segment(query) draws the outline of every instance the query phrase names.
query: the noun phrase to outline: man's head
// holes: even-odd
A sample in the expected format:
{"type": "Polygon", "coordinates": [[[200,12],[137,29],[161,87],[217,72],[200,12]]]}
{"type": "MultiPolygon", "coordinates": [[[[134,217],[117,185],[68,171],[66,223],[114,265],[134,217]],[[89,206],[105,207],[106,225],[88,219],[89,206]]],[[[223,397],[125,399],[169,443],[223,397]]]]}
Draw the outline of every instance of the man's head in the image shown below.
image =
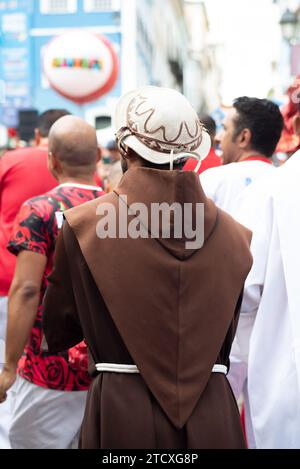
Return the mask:
{"type": "Polygon", "coordinates": [[[49,110],[41,114],[38,119],[38,126],[35,130],[35,142],[38,147],[42,142],[47,143],[48,138],[50,130],[54,123],[59,119],[70,114],[67,110],[57,109],[52,109],[54,110],[49,110]]]}
{"type": "Polygon", "coordinates": [[[120,157],[121,158],[118,146],[115,140],[112,140],[108,142],[105,148],[107,151],[109,155],[111,162],[114,163],[120,161],[120,157]]]}
{"type": "Polygon", "coordinates": [[[53,175],[58,179],[65,177],[78,179],[82,178],[86,179],[94,175],[96,168],[96,164],[100,158],[100,151],[98,145],[96,132],[94,128],[78,117],[72,116],[65,116],[55,122],[50,131],[49,136],[49,168],[53,175]]]}
{"type": "Polygon", "coordinates": [[[214,146],[217,132],[217,126],[215,120],[209,115],[205,113],[200,113],[199,118],[202,124],[203,124],[211,138],[212,144],[212,146],[214,146]]]}
{"type": "Polygon", "coordinates": [[[233,108],[227,115],[223,124],[223,130],[218,136],[223,154],[224,165],[232,162],[236,162],[241,160],[248,156],[261,155],[270,159],[274,153],[283,129],[283,119],[279,107],[270,100],[245,97],[242,97],[235,100],[233,108]]]}
{"type": "Polygon", "coordinates": [[[208,155],[211,145],[211,140],[191,105],[183,95],[176,91],[166,88],[147,86],[133,91],[121,97],[117,105],[115,118],[117,143],[123,160],[123,170],[136,166],[150,167],[156,169],[178,169],[182,167],[182,160],[190,158],[203,159],[208,155]]]}

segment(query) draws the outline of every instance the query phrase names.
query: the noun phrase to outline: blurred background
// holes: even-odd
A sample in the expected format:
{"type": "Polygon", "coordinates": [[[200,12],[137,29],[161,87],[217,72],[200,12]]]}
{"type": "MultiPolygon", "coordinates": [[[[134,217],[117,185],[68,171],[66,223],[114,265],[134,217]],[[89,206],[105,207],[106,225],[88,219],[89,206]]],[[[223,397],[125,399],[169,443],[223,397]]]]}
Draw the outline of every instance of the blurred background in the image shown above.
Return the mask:
{"type": "Polygon", "coordinates": [[[219,126],[224,112],[234,98],[243,95],[269,98],[283,106],[288,104],[288,89],[300,72],[300,0],[45,0],[0,0],[0,146],[15,146],[17,141],[30,143],[38,114],[50,108],[65,108],[96,126],[100,140],[109,142],[112,137],[111,120],[116,100],[123,93],[140,85],[152,84],[176,88],[186,95],[198,112],[206,112],[213,115],[219,126]]]}

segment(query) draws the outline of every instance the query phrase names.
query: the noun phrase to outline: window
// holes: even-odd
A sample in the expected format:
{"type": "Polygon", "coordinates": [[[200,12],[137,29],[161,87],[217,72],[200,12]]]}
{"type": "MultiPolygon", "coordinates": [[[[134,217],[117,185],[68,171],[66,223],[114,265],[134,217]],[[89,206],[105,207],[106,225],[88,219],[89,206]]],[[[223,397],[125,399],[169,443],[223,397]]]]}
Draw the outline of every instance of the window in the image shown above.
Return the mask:
{"type": "Polygon", "coordinates": [[[87,13],[103,12],[120,10],[120,0],[84,0],[84,11],[87,13]]]}
{"type": "Polygon", "coordinates": [[[40,10],[42,14],[67,14],[76,13],[77,11],[77,0],[40,0],[40,10]]]}
{"type": "Polygon", "coordinates": [[[96,130],[103,130],[111,127],[112,123],[112,120],[110,116],[97,116],[96,119],[96,130]]]}

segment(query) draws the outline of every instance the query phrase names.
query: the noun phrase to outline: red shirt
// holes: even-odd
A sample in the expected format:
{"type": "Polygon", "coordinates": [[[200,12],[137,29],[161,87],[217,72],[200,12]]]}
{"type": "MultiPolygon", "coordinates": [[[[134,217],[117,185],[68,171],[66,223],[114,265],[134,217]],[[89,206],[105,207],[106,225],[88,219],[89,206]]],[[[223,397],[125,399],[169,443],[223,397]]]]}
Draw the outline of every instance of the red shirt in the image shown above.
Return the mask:
{"type": "Polygon", "coordinates": [[[19,210],[24,201],[30,198],[46,192],[58,185],[57,182],[52,176],[48,170],[47,165],[47,148],[41,147],[39,148],[29,148],[8,152],[0,160],[0,296],[7,296],[13,276],[15,268],[15,256],[8,252],[6,247],[9,240],[14,221],[19,210]]]}
{"type": "MultiPolygon", "coordinates": [[[[214,149],[215,148],[211,148],[209,155],[205,158],[201,164],[200,170],[198,172],[199,175],[203,173],[205,171],[209,169],[214,167],[218,167],[222,165],[222,161],[220,157],[218,157],[214,149]]],[[[194,159],[189,159],[184,167],[184,171],[194,171],[197,165],[197,161],[194,159]]]]}
{"type": "Polygon", "coordinates": [[[29,341],[25,349],[24,354],[19,363],[18,371],[21,377],[41,387],[62,391],[83,391],[88,389],[90,384],[90,378],[87,371],[88,365],[86,344],[82,343],[67,351],[54,355],[42,350],[43,331],[42,326],[42,303],[48,281],[47,277],[53,269],[53,260],[56,240],[60,226],[61,212],[94,199],[104,194],[101,188],[75,184],[63,184],[44,195],[30,200],[24,203],[16,219],[8,247],[11,252],[16,255],[24,250],[38,253],[47,257],[47,264],[44,274],[41,289],[40,300],[36,318],[29,341]]]}

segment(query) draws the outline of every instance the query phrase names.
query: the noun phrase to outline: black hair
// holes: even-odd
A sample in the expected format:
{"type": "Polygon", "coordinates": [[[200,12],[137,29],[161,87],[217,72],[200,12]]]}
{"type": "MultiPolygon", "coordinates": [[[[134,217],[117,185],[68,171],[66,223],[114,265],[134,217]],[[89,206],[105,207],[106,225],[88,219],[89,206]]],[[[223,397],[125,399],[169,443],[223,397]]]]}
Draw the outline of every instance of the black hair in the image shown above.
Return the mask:
{"type": "Polygon", "coordinates": [[[234,101],[234,107],[239,115],[235,119],[235,124],[234,141],[244,129],[249,129],[251,132],[251,148],[265,156],[270,157],[274,154],[277,145],[281,136],[284,125],[283,117],[278,106],[270,100],[245,97],[240,97],[234,101]]]}
{"type": "Polygon", "coordinates": [[[52,109],[54,110],[49,110],[41,114],[38,119],[38,127],[41,137],[46,138],[49,136],[50,130],[54,123],[61,118],[70,114],[71,113],[66,110],[60,109],[52,109]]]}
{"type": "Polygon", "coordinates": [[[217,130],[217,126],[215,120],[209,115],[205,113],[200,113],[199,115],[199,119],[206,129],[210,136],[212,140],[214,140],[216,136],[217,130]]]}
{"type": "MultiPolygon", "coordinates": [[[[152,169],[161,170],[170,170],[170,163],[158,165],[150,162],[142,158],[143,166],[144,167],[152,169]]],[[[188,159],[187,157],[174,161],[173,167],[174,171],[182,171],[188,159]]]]}
{"type": "MultiPolygon", "coordinates": [[[[170,163],[162,164],[157,164],[150,162],[142,157],[136,152],[133,149],[129,148],[128,149],[127,155],[133,155],[139,159],[141,161],[142,167],[151,169],[160,170],[166,170],[166,171],[170,170],[170,163]]],[[[175,161],[174,160],[173,167],[174,171],[181,171],[183,170],[185,165],[189,158],[187,157],[182,157],[182,158],[175,161]]],[[[127,158],[121,153],[122,158],[121,159],[122,169],[124,174],[128,169],[127,158]]]]}

